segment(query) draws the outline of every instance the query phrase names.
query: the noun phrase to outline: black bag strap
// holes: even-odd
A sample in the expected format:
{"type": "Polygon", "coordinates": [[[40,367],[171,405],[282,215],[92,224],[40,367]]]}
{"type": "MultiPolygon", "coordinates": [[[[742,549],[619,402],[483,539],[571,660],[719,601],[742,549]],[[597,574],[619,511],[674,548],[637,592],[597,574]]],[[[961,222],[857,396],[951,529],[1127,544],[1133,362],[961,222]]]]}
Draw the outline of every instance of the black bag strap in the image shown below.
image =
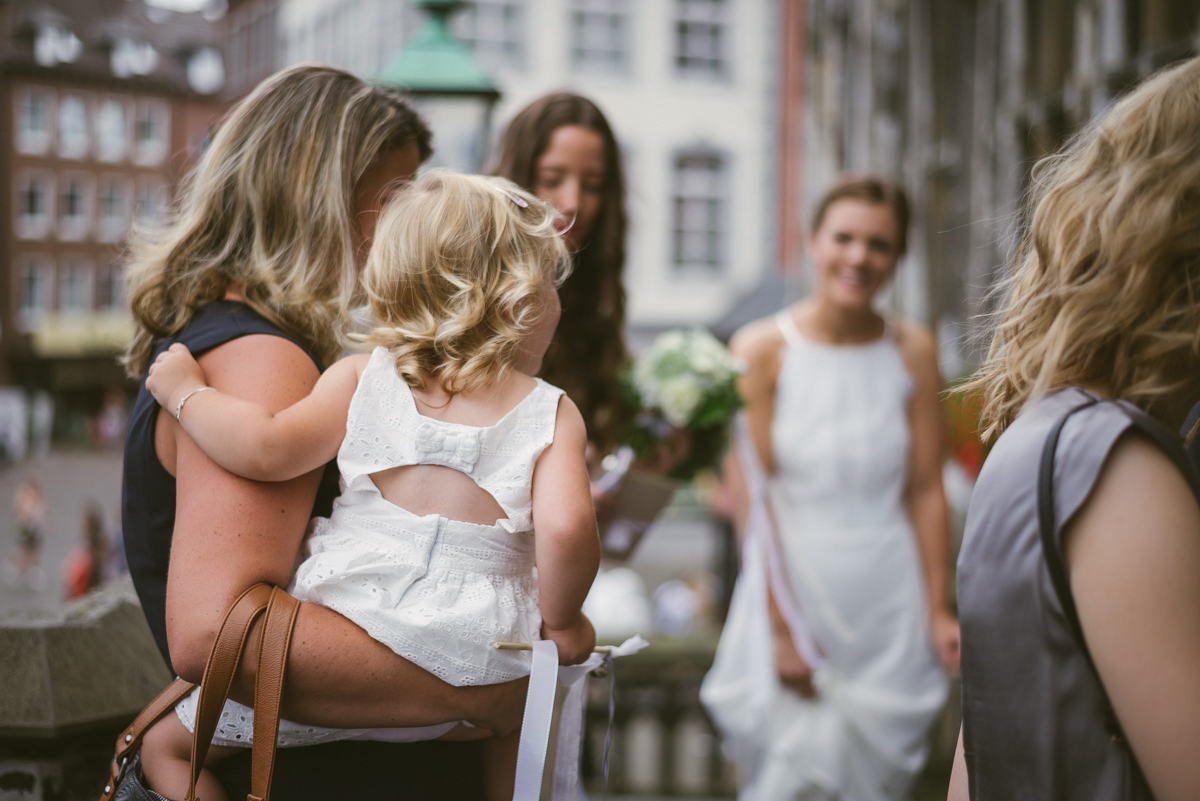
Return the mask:
{"type": "MultiPolygon", "coordinates": [[[[1050,431],[1044,445],[1039,466],[1037,496],[1037,511],[1040,537],[1045,561],[1057,596],[1074,638],[1099,682],[1100,678],[1087,646],[1073,596],[1056,529],[1053,476],[1057,445],[1063,428],[1073,414],[1105,401],[1090,395],[1088,400],[1070,409],[1060,417],[1050,431]]],[[[1200,504],[1200,485],[1196,473],[1178,440],[1165,427],[1145,425],[1127,411],[1114,404],[1119,409],[1130,417],[1138,431],[1151,439],[1172,462],[1184,477],[1197,500],[1200,504]]]]}
{"type": "Polygon", "coordinates": [[[1057,445],[1062,431],[1069,418],[1077,412],[1095,405],[1100,401],[1093,397],[1086,402],[1072,408],[1059,418],[1049,432],[1042,451],[1039,468],[1037,494],[1037,509],[1039,532],[1044,557],[1054,589],[1073,637],[1086,659],[1093,673],[1099,682],[1099,675],[1092,660],[1081,626],[1056,532],[1053,476],[1057,445]]]}
{"type": "MultiPolygon", "coordinates": [[[[1042,451],[1038,474],[1037,503],[1038,524],[1043,554],[1051,580],[1075,642],[1084,656],[1105,698],[1105,728],[1114,741],[1120,744],[1128,755],[1132,772],[1127,777],[1127,797],[1153,800],[1153,796],[1125,736],[1088,648],[1070,586],[1068,574],[1056,530],[1054,498],[1054,468],[1057,446],[1063,427],[1073,414],[1101,403],[1101,399],[1090,396],[1088,400],[1070,409],[1059,418],[1049,432],[1042,451]]],[[[1130,417],[1138,431],[1151,438],[1183,474],[1199,503],[1200,489],[1195,472],[1180,445],[1164,427],[1146,425],[1117,404],[1118,409],[1130,417]]]]}
{"type": "MultiPolygon", "coordinates": [[[[1058,419],[1048,435],[1041,456],[1038,476],[1037,507],[1039,531],[1044,559],[1054,588],[1073,638],[1085,658],[1094,677],[1103,691],[1104,685],[1089,650],[1070,586],[1068,573],[1056,529],[1053,474],[1058,441],[1066,422],[1075,413],[1101,403],[1100,399],[1089,396],[1089,400],[1070,409],[1058,419]]],[[[1123,744],[1128,743],[1117,716],[1105,692],[1104,722],[1106,730],[1113,740],[1123,744]]]]}

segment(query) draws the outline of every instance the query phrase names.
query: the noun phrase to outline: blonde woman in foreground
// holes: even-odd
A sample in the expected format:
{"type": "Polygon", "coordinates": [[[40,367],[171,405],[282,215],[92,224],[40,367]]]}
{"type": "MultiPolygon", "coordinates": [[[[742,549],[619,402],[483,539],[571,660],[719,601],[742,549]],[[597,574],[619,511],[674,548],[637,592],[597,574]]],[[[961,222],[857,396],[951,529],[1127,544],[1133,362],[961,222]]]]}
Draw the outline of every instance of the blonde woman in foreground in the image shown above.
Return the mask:
{"type": "MultiPolygon", "coordinates": [[[[336,456],[344,489],[329,518],[316,521],[288,591],[296,597],[340,612],[403,657],[456,686],[505,683],[530,673],[530,653],[494,649],[493,643],[553,639],[564,664],[583,662],[594,645],[594,631],[580,610],[599,564],[599,543],[584,457],[586,434],[582,416],[562,391],[535,378],[559,317],[556,283],[567,256],[550,207],[506,180],[432,171],[398,193],[380,219],[363,278],[377,325],[369,337],[374,352],[345,358],[326,371],[307,398],[280,412],[208,389],[205,374],[183,345],[174,345],[151,366],[147,387],[165,408],[180,409],[181,425],[209,457],[234,474],[261,481],[283,481],[302,475],[336,456]]],[[[194,695],[147,735],[146,774],[161,792],[186,793],[195,710],[194,695]]],[[[484,743],[489,799],[512,798],[517,734],[484,743]]],[[[214,760],[252,744],[252,710],[233,704],[217,729],[214,760]]],[[[281,721],[280,746],[353,738],[396,739],[393,732],[319,729],[281,721]]],[[[409,739],[474,738],[488,733],[451,723],[401,734],[409,739]]],[[[221,798],[220,787],[206,774],[203,798],[221,798]]]]}
{"type": "Polygon", "coordinates": [[[985,392],[990,432],[1002,431],[974,489],[959,566],[959,613],[962,627],[963,727],[949,798],[991,801],[1022,799],[1192,801],[1200,797],[1200,521],[1196,479],[1175,433],[1200,393],[1200,62],[1194,59],[1153,76],[1034,172],[1028,235],[1018,256],[989,356],[971,385],[985,392]]]}

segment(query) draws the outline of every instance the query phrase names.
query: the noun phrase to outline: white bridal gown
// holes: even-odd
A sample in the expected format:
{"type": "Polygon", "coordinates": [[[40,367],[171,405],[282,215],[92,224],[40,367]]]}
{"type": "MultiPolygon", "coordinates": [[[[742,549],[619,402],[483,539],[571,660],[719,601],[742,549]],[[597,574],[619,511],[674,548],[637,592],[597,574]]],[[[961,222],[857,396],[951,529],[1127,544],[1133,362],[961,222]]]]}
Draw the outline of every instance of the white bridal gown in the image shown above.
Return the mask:
{"type": "Polygon", "coordinates": [[[808,701],[779,683],[774,664],[766,601],[767,548],[756,548],[745,557],[714,667],[705,681],[701,696],[738,755],[742,800],[843,799],[850,801],[895,801],[905,798],[909,785],[926,760],[929,727],[945,701],[948,683],[930,641],[924,580],[917,545],[904,502],[910,441],[907,411],[912,384],[890,330],[882,339],[860,346],[831,346],[804,339],[787,314],[777,318],[787,343],[778,377],[771,439],[777,472],[767,479],[766,493],[776,525],[780,571],[794,593],[796,604],[826,662],[816,670],[817,698],[808,701]]]}

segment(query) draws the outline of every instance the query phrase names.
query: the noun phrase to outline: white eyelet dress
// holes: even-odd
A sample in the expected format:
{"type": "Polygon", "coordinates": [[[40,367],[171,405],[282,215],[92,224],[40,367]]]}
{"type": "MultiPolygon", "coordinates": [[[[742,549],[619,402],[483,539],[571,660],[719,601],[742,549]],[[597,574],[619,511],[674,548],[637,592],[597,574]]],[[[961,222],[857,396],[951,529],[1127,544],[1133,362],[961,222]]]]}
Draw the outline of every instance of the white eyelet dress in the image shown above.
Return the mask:
{"type": "MultiPolygon", "coordinates": [[[[390,352],[377,347],[363,373],[348,412],[346,435],[338,454],[342,490],[329,519],[316,518],[289,590],[295,598],[337,611],[408,660],[455,686],[500,683],[530,674],[530,652],[495,650],[496,641],[530,642],[539,639],[541,621],[535,570],[531,486],[535,461],[552,441],[561,391],[539,379],[534,389],[493,427],[476,427],[420,416],[408,385],[397,375],[390,352]],[[370,475],[402,465],[444,465],[466,474],[495,499],[507,516],[489,526],[447,519],[436,514],[418,516],[383,499],[370,475]]],[[[392,740],[428,739],[442,734],[455,724],[420,729],[360,730],[325,729],[280,721],[279,745],[293,746],[353,737],[392,740]]],[[[229,701],[213,742],[225,745],[250,745],[253,711],[229,701]]],[[[176,708],[189,731],[194,725],[195,693],[176,708]]]]}

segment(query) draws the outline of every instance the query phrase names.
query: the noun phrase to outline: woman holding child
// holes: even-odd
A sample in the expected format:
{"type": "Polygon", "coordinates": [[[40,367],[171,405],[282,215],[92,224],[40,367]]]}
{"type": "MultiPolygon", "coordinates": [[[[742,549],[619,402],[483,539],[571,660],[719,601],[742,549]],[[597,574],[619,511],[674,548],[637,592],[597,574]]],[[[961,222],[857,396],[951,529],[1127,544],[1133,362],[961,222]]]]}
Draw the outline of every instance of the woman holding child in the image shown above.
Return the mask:
{"type": "MultiPolygon", "coordinates": [[[[409,179],[429,153],[429,132],[401,98],[334,69],[303,65],[267,79],[229,114],[192,177],[175,220],[165,231],[134,240],[128,288],[138,331],[126,360],[129,373],[142,380],[152,360],[174,343],[185,344],[198,359],[210,387],[277,412],[304,398],[345,347],[350,307],[362,297],[358,282],[386,188],[409,179]]],[[[328,516],[338,477],[333,463],[282,482],[248,481],[218,467],[180,426],[172,409],[159,407],[143,385],[133,413],[126,445],[122,521],[131,573],[163,656],[183,678],[199,681],[215,632],[228,606],[247,587],[259,581],[288,586],[309,517],[328,516]]],[[[303,603],[291,645],[283,713],[289,719],[326,727],[422,727],[463,720],[504,735],[518,726],[524,699],[523,682],[455,687],[402,657],[338,613],[314,603],[303,603]]],[[[280,751],[273,790],[276,798],[479,798],[484,796],[482,761],[477,744],[440,742],[401,744],[343,741],[280,751]]],[[[217,768],[231,797],[247,790],[248,758],[233,757],[217,768]]],[[[254,654],[248,654],[231,695],[248,703],[252,695],[254,654]]]]}
{"type": "Polygon", "coordinates": [[[625,185],[620,151],[612,130],[602,112],[588,98],[561,91],[541,97],[517,113],[501,137],[498,161],[493,173],[511,180],[553,206],[559,212],[558,227],[573,257],[574,268],[559,290],[564,313],[539,375],[565,391],[583,414],[595,462],[614,446],[627,412],[621,401],[618,377],[628,357],[624,342],[625,292],[623,283],[626,237],[625,185]]]}

